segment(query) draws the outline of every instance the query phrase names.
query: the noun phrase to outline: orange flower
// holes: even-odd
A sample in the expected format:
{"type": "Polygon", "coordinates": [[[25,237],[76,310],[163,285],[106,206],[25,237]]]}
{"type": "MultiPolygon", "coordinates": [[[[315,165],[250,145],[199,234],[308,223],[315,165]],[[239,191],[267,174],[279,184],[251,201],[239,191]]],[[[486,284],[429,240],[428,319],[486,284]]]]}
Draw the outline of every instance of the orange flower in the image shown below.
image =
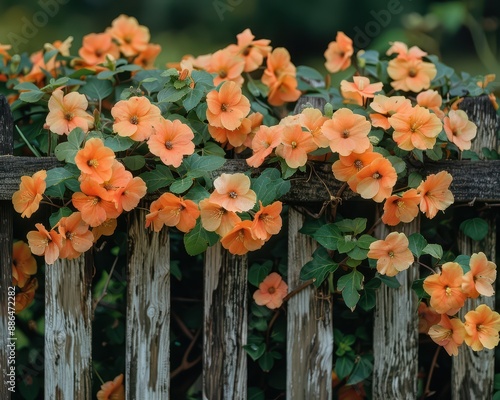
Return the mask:
{"type": "Polygon", "coordinates": [[[230,145],[236,147],[243,145],[245,142],[252,129],[252,121],[248,118],[243,118],[239,127],[233,130],[229,130],[225,128],[221,127],[215,127],[211,125],[208,125],[208,130],[210,134],[214,139],[220,143],[224,143],[229,142],[230,145]]]}
{"type": "Polygon", "coordinates": [[[35,292],[38,287],[38,282],[36,278],[31,278],[26,284],[19,293],[15,294],[15,311],[17,315],[19,313],[23,310],[29,306],[33,301],[35,296],[35,292]]]}
{"type": "Polygon", "coordinates": [[[161,118],[160,122],[156,126],[155,133],[151,135],[147,143],[151,153],[160,157],[160,158],[165,165],[170,165],[176,168],[181,165],[184,155],[189,155],[193,153],[195,147],[193,141],[194,135],[190,127],[178,120],[171,121],[161,118]]]}
{"type": "Polygon", "coordinates": [[[240,88],[244,81],[242,74],[245,64],[245,60],[241,57],[226,49],[216,51],[216,52],[211,55],[209,64],[207,67],[207,72],[214,73],[216,74],[213,82],[216,87],[223,82],[228,81],[234,81],[240,88]]]}
{"type": "Polygon", "coordinates": [[[491,308],[484,304],[480,304],[474,311],[469,311],[465,316],[465,329],[466,333],[465,340],[466,344],[470,346],[474,351],[481,351],[483,348],[492,349],[497,346],[499,342],[500,320],[500,314],[491,310],[491,308]]]}
{"type": "Polygon", "coordinates": [[[362,153],[370,147],[370,142],[368,135],[371,129],[371,125],[363,115],[354,114],[349,108],[341,108],[334,113],[331,118],[324,123],[321,129],[324,135],[329,141],[329,146],[333,152],[337,152],[343,156],[348,156],[353,152],[362,153]]]}
{"type": "Polygon", "coordinates": [[[201,221],[203,228],[208,231],[214,231],[222,237],[232,230],[237,223],[241,221],[241,219],[235,212],[226,210],[226,209],[218,204],[211,202],[209,198],[205,198],[199,202],[201,221]]]}
{"type": "Polygon", "coordinates": [[[32,214],[38,210],[40,202],[42,199],[42,195],[45,191],[46,187],[46,183],[45,181],[47,174],[45,170],[42,170],[35,173],[32,177],[26,176],[22,176],[18,191],[14,192],[12,199],[13,206],[16,212],[21,213],[21,217],[25,217],[29,218],[32,214]]]}
{"type": "Polygon", "coordinates": [[[29,247],[24,241],[18,241],[13,244],[12,263],[12,284],[16,285],[20,288],[24,287],[30,276],[36,274],[37,270],[37,264],[35,258],[33,257],[29,247]]]}
{"type": "Polygon", "coordinates": [[[200,214],[198,207],[193,201],[180,198],[171,193],[164,193],[155,201],[151,203],[151,213],[146,216],[146,228],[150,226],[153,222],[153,230],[157,232],[165,225],[171,227],[175,227],[180,231],[186,233],[195,227],[196,221],[200,214]]]}
{"type": "Polygon", "coordinates": [[[408,239],[404,233],[392,232],[383,240],[378,240],[370,244],[369,251],[367,255],[370,258],[377,260],[377,270],[381,275],[394,276],[404,270],[408,269],[414,260],[413,254],[411,252],[408,247],[409,243],[408,239]]]}
{"type": "Polygon", "coordinates": [[[257,305],[261,306],[265,306],[270,309],[274,309],[279,308],[283,304],[283,300],[286,296],[288,291],[288,285],[283,281],[281,276],[275,272],[271,272],[259,285],[259,289],[253,293],[253,297],[257,305]]]}
{"type": "Polygon", "coordinates": [[[139,177],[135,177],[129,180],[125,186],[116,190],[116,193],[113,201],[115,202],[117,208],[121,213],[121,210],[130,211],[136,207],[141,199],[146,195],[147,191],[147,187],[145,182],[139,177]]]}
{"type": "Polygon", "coordinates": [[[123,374],[120,374],[111,381],[105,382],[102,386],[101,384],[101,389],[97,393],[97,400],[125,400],[125,391],[123,383],[123,378],[124,378],[123,374]]]}
{"type": "Polygon", "coordinates": [[[46,264],[53,264],[59,256],[59,252],[62,245],[63,237],[53,229],[49,232],[42,224],[38,223],[34,225],[38,231],[30,231],[27,235],[28,243],[32,253],[40,256],[44,255],[46,264]]]}
{"type": "Polygon", "coordinates": [[[399,112],[387,119],[394,129],[393,136],[394,140],[401,149],[410,151],[416,148],[421,150],[432,149],[440,132],[442,131],[443,127],[442,123],[437,116],[426,109],[417,105],[408,112],[403,113],[399,112]]]}
{"type": "Polygon", "coordinates": [[[148,28],[139,24],[136,18],[127,16],[122,14],[114,20],[112,22],[112,26],[106,29],[106,33],[109,33],[117,42],[121,52],[124,56],[129,57],[134,56],[145,50],[150,39],[150,34],[148,28]]]}
{"type": "Polygon", "coordinates": [[[394,195],[387,198],[384,204],[384,213],[382,216],[382,222],[390,226],[394,226],[401,222],[408,223],[412,221],[417,216],[419,212],[418,206],[420,202],[420,196],[416,189],[411,189],[404,192],[402,196],[394,195]]]}
{"type": "Polygon", "coordinates": [[[382,157],[381,153],[373,152],[371,145],[368,150],[362,153],[353,152],[347,156],[340,155],[339,160],[333,163],[332,167],[332,171],[336,179],[348,183],[351,190],[356,191],[356,187],[358,182],[356,176],[359,171],[368,165],[374,160],[382,157]]]}
{"type": "Polygon", "coordinates": [[[471,149],[471,141],[476,137],[477,127],[473,122],[469,121],[467,114],[462,110],[450,110],[448,114],[443,121],[446,134],[449,141],[454,143],[461,151],[471,149]]]}
{"type": "Polygon", "coordinates": [[[495,292],[493,286],[497,274],[496,269],[496,264],[487,260],[486,255],[482,252],[472,254],[470,261],[470,271],[464,274],[462,288],[469,298],[477,298],[481,294],[485,296],[492,296],[495,292]]]}
{"type": "Polygon", "coordinates": [[[424,290],[431,296],[430,301],[430,305],[440,314],[455,315],[464,304],[467,296],[462,290],[462,285],[463,271],[460,265],[454,262],[448,262],[442,265],[441,273],[437,274],[431,274],[424,280],[423,285],[424,290]]]}
{"type": "Polygon", "coordinates": [[[363,106],[368,98],[372,98],[375,96],[375,92],[381,91],[383,87],[383,83],[379,82],[371,84],[369,78],[361,76],[354,76],[353,78],[354,82],[349,82],[346,80],[341,81],[340,89],[341,93],[344,98],[344,103],[355,104],[363,106]]]}
{"type": "Polygon", "coordinates": [[[243,57],[245,62],[244,67],[244,72],[250,72],[255,70],[262,65],[264,57],[267,57],[272,48],[269,46],[270,40],[266,39],[254,40],[255,37],[247,27],[244,31],[237,35],[237,45],[230,45],[226,48],[233,53],[243,57]]]}
{"type": "Polygon", "coordinates": [[[240,125],[243,118],[247,116],[250,110],[250,102],[242,93],[241,89],[236,83],[229,81],[222,84],[218,92],[214,90],[208,93],[206,97],[207,105],[208,107],[206,113],[209,124],[218,127],[223,127],[229,130],[237,129],[240,125]]]}
{"type": "Polygon", "coordinates": [[[355,178],[357,181],[356,188],[356,192],[366,199],[372,199],[377,202],[381,202],[391,195],[393,186],[394,186],[397,180],[397,174],[390,161],[384,158],[375,158],[372,162],[357,173],[355,178]]]}
{"type": "Polygon", "coordinates": [[[80,212],[75,212],[67,217],[62,217],[59,221],[56,226],[63,239],[63,244],[60,250],[60,258],[72,259],[76,258],[91,248],[93,244],[94,237],[91,231],[89,231],[89,225],[82,220],[80,212]]]}
{"type": "Polygon", "coordinates": [[[418,93],[429,88],[432,80],[436,76],[437,72],[435,65],[432,63],[416,59],[408,59],[396,58],[389,61],[387,69],[388,74],[392,80],[391,85],[395,90],[410,91],[418,93]]]}
{"type": "Polygon", "coordinates": [[[454,202],[454,197],[449,188],[453,178],[447,171],[442,171],[437,174],[433,174],[428,176],[425,181],[420,184],[417,188],[417,190],[421,198],[420,203],[420,210],[426,214],[427,218],[433,219],[439,210],[443,211],[454,202]]]}
{"type": "Polygon", "coordinates": [[[322,127],[325,122],[329,120],[329,118],[323,115],[323,114],[319,109],[308,107],[304,109],[298,114],[299,120],[300,125],[304,128],[310,132],[316,145],[320,148],[325,148],[329,146],[329,140],[323,135],[322,127]]]}
{"type": "Polygon", "coordinates": [[[439,324],[431,326],[428,333],[432,340],[439,345],[444,347],[448,354],[456,356],[458,355],[458,347],[463,343],[466,333],[464,325],[460,319],[456,318],[450,319],[446,314],[442,314],[439,324]]]}
{"type": "Polygon", "coordinates": [[[416,46],[412,46],[409,50],[406,44],[402,42],[397,41],[391,43],[391,47],[387,50],[386,54],[391,55],[395,53],[397,54],[397,59],[410,60],[419,60],[428,54],[416,46]]]}
{"type": "Polygon", "coordinates": [[[255,168],[259,167],[264,161],[281,142],[281,136],[283,127],[277,126],[268,127],[264,125],[261,125],[253,138],[251,147],[253,151],[253,155],[246,160],[248,165],[255,168]]]}
{"type": "Polygon", "coordinates": [[[145,50],[141,51],[137,57],[133,60],[133,64],[139,65],[144,69],[154,69],[154,64],[158,55],[159,55],[161,51],[161,47],[159,44],[155,44],[149,43],[145,50]]]}
{"type": "Polygon", "coordinates": [[[244,220],[237,223],[232,230],[222,237],[221,242],[222,246],[232,254],[239,255],[244,255],[249,251],[253,251],[261,248],[265,241],[259,239],[255,239],[252,235],[252,222],[248,220],[244,220]]]}
{"type": "Polygon", "coordinates": [[[146,140],[154,133],[156,126],[160,123],[161,117],[161,112],[159,108],[151,103],[146,97],[140,97],[134,96],[126,100],[122,100],[116,103],[112,108],[111,113],[115,120],[113,125],[113,129],[118,135],[131,138],[136,141],[142,141],[146,140]]]}
{"type": "Polygon", "coordinates": [[[252,225],[252,235],[257,239],[268,240],[273,235],[277,234],[281,230],[282,224],[282,220],[280,214],[282,210],[282,203],[278,201],[264,207],[261,201],[259,201],[260,209],[255,215],[252,225]]]}
{"type": "Polygon", "coordinates": [[[295,76],[289,75],[282,75],[273,82],[269,87],[268,100],[269,104],[274,106],[278,106],[282,105],[287,102],[292,102],[298,100],[301,94],[301,91],[297,89],[298,83],[295,76]]]}
{"type": "Polygon", "coordinates": [[[82,46],[79,50],[79,56],[83,59],[84,63],[90,66],[94,66],[105,62],[107,57],[110,56],[114,59],[118,59],[120,54],[117,46],[109,33],[91,33],[83,37],[82,46]]]}
{"type": "Polygon", "coordinates": [[[112,169],[115,159],[115,154],[113,150],[105,146],[103,141],[98,138],[91,138],[86,141],[84,148],[78,151],[75,157],[75,163],[83,175],[83,178],[89,178],[96,181],[98,183],[102,183],[110,179],[112,175],[112,169]]]}
{"type": "Polygon", "coordinates": [[[92,233],[94,237],[93,242],[94,240],[94,244],[101,236],[111,236],[114,232],[117,226],[117,219],[115,218],[109,218],[111,219],[106,219],[103,223],[92,229],[92,233]]]}
{"type": "Polygon", "coordinates": [[[370,107],[378,113],[374,114],[370,114],[370,118],[374,127],[380,127],[387,131],[391,127],[388,118],[398,112],[407,113],[411,111],[411,101],[403,96],[395,96],[389,97],[382,95],[375,95],[374,100],[370,103],[370,107]]]}
{"type": "Polygon", "coordinates": [[[419,333],[427,334],[429,332],[429,328],[434,325],[439,323],[441,319],[441,314],[438,314],[432,307],[428,307],[425,302],[421,301],[418,308],[418,313],[419,321],[418,325],[419,329],[418,328],[419,333]]]}
{"type": "Polygon", "coordinates": [[[11,48],[13,46],[9,45],[5,45],[0,43],[0,57],[4,58],[3,59],[4,64],[5,64],[9,61],[11,57],[9,53],[8,52],[11,48]]]}
{"type": "Polygon", "coordinates": [[[84,132],[88,132],[93,127],[94,121],[93,116],[87,113],[88,101],[84,95],[76,92],[72,92],[64,96],[62,89],[56,89],[52,94],[48,103],[49,112],[46,118],[46,123],[51,131],[59,135],[68,134],[77,127],[81,128],[84,132]]]}
{"type": "Polygon", "coordinates": [[[351,64],[351,57],[354,53],[353,44],[352,40],[347,36],[343,32],[339,31],[336,36],[336,41],[330,42],[327,49],[324,53],[324,56],[326,60],[325,65],[326,69],[331,73],[333,73],[347,69],[351,64]]]}
{"type": "Polygon", "coordinates": [[[317,145],[315,144],[311,133],[302,130],[302,127],[298,124],[291,125],[285,125],[282,131],[282,135],[281,144],[276,148],[275,153],[284,159],[287,165],[291,168],[297,168],[306,164],[308,157],[308,153],[309,153],[317,149],[317,145]]]}
{"type": "Polygon", "coordinates": [[[441,110],[442,102],[442,98],[439,93],[435,90],[429,89],[418,94],[416,98],[418,106],[424,107],[434,112],[438,117],[438,118],[443,119],[445,113],[441,110]]]}
{"type": "Polygon", "coordinates": [[[219,205],[228,211],[239,212],[247,211],[253,208],[256,202],[256,195],[254,191],[250,189],[250,181],[249,177],[242,173],[228,174],[224,173],[214,180],[214,191],[209,198],[211,202],[219,205]]]}

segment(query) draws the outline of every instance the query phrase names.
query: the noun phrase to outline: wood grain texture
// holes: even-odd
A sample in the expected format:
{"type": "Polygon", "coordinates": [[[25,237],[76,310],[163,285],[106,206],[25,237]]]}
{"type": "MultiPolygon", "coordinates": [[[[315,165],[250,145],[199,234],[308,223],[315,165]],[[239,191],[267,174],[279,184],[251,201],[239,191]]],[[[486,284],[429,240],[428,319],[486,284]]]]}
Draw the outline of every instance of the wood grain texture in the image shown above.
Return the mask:
{"type": "MultiPolygon", "coordinates": [[[[0,201],[0,306],[0,371],[1,375],[0,394],[0,399],[10,400],[11,394],[5,382],[9,381],[6,374],[10,371],[8,364],[8,350],[6,346],[9,343],[7,334],[8,322],[8,287],[12,285],[12,276],[11,272],[12,258],[13,232],[13,208],[10,199],[4,201],[0,201]]],[[[8,104],[4,96],[0,94],[0,155],[11,154],[13,149],[12,136],[12,129],[13,123],[12,118],[8,104]]]]}
{"type": "MultiPolygon", "coordinates": [[[[331,303],[322,296],[319,289],[309,286],[291,298],[287,304],[287,400],[298,400],[321,399],[327,400],[332,398],[333,341],[333,327],[331,303]]],[[[288,281],[289,291],[301,285],[300,270],[303,265],[311,260],[316,244],[314,240],[298,232],[302,226],[304,219],[302,214],[290,208],[289,213],[288,248],[288,281]]]]}
{"type": "Polygon", "coordinates": [[[242,400],[247,399],[247,355],[243,347],[247,342],[247,318],[248,312],[247,289],[247,274],[248,268],[246,256],[235,256],[224,250],[218,243],[208,249],[205,255],[204,282],[204,307],[203,356],[203,400],[231,400],[235,399],[242,400]]]}
{"type": "MultiPolygon", "coordinates": [[[[417,399],[418,349],[418,299],[411,287],[414,280],[419,278],[419,266],[415,263],[406,270],[395,275],[401,285],[398,289],[390,288],[383,284],[376,292],[376,303],[373,342],[374,359],[373,382],[373,400],[388,400],[417,399]]],[[[383,239],[392,231],[403,232],[406,236],[419,231],[419,217],[410,223],[397,226],[391,229],[382,224],[377,229],[376,236],[383,239]]]]}
{"type": "Polygon", "coordinates": [[[45,274],[45,399],[64,400],[90,400],[92,393],[92,315],[91,292],[92,270],[91,254],[87,253],[74,260],[58,260],[52,265],[46,265],[45,274]]]}
{"type": "Polygon", "coordinates": [[[129,250],[127,296],[126,338],[126,399],[131,400],[167,400],[169,396],[170,368],[169,362],[170,332],[170,254],[168,229],[164,229],[157,233],[144,229],[146,210],[134,210],[131,214],[129,230],[129,250]]]}

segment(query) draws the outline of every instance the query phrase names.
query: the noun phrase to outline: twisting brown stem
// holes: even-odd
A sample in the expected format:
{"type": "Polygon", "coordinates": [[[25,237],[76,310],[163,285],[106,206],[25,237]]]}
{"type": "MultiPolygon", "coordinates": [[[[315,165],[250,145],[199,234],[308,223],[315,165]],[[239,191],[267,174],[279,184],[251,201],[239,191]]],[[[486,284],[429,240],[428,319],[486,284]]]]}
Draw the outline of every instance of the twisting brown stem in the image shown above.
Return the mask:
{"type": "Polygon", "coordinates": [[[439,353],[441,349],[441,346],[437,346],[434,356],[432,360],[426,384],[421,400],[424,400],[428,395],[430,391],[430,385],[434,369],[437,364],[437,360],[439,353]]]}

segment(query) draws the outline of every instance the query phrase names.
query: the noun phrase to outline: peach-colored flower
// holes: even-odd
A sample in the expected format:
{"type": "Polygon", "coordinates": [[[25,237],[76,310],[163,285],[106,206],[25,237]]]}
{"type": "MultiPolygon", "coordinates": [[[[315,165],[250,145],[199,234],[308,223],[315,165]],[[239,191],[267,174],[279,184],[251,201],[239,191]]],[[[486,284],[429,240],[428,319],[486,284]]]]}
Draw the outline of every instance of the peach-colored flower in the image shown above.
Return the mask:
{"type": "Polygon", "coordinates": [[[366,199],[372,199],[377,202],[381,202],[390,196],[393,188],[397,180],[397,174],[390,161],[384,158],[376,158],[369,164],[358,172],[355,178],[357,182],[356,187],[356,192],[366,199]]]}
{"type": "Polygon", "coordinates": [[[429,88],[432,80],[436,76],[437,72],[435,65],[433,63],[427,62],[417,59],[408,59],[396,58],[389,61],[387,69],[388,74],[392,80],[391,85],[395,90],[409,91],[418,93],[429,88]]]}
{"type": "Polygon", "coordinates": [[[395,96],[389,97],[382,95],[375,95],[374,100],[370,103],[370,107],[378,113],[369,114],[373,126],[382,128],[387,131],[391,126],[387,119],[396,113],[406,113],[411,111],[411,101],[403,96],[395,96]]]}
{"type": "Polygon", "coordinates": [[[340,89],[341,93],[344,98],[344,103],[355,104],[363,106],[368,98],[373,98],[375,95],[375,93],[381,91],[383,87],[383,83],[379,82],[371,84],[369,78],[361,76],[354,76],[353,79],[354,82],[349,82],[346,80],[342,80],[340,85],[340,89]]]}
{"type": "Polygon", "coordinates": [[[49,112],[46,118],[46,123],[51,131],[59,135],[68,134],[74,129],[78,127],[87,132],[94,126],[94,120],[93,116],[87,113],[88,101],[84,95],[73,91],[65,96],[61,89],[55,89],[48,102],[49,112]]]}
{"type": "Polygon", "coordinates": [[[150,137],[147,143],[151,153],[160,157],[160,158],[165,165],[170,165],[176,168],[181,165],[184,155],[191,155],[194,151],[195,146],[193,142],[194,134],[189,126],[178,120],[172,121],[162,118],[156,126],[155,132],[150,137]]]}
{"type": "Polygon", "coordinates": [[[62,217],[57,224],[56,227],[63,238],[62,245],[59,256],[60,258],[73,259],[78,257],[92,247],[93,243],[94,237],[91,231],[89,231],[89,225],[82,220],[80,212],[75,212],[67,217],[62,217]]]}
{"type": "Polygon", "coordinates": [[[262,65],[264,57],[267,57],[272,48],[269,46],[270,40],[264,39],[254,40],[255,37],[247,27],[244,31],[237,35],[237,45],[229,45],[226,49],[244,58],[245,63],[244,66],[244,72],[250,72],[255,70],[262,65]]]}
{"type": "Polygon", "coordinates": [[[242,146],[245,142],[252,129],[252,123],[250,119],[245,117],[241,120],[241,124],[237,128],[233,130],[229,130],[223,127],[215,127],[211,125],[208,125],[208,130],[210,134],[216,141],[220,143],[224,143],[228,142],[230,146],[237,147],[242,146]]]}
{"type": "Polygon", "coordinates": [[[216,203],[211,202],[209,198],[205,198],[199,202],[201,221],[203,228],[209,231],[214,231],[222,237],[232,230],[237,223],[241,221],[241,219],[235,212],[226,210],[225,208],[216,203]]]}
{"type": "Polygon", "coordinates": [[[228,211],[239,212],[247,211],[253,208],[256,202],[256,195],[254,191],[250,189],[250,181],[249,177],[242,173],[228,174],[224,173],[214,180],[214,192],[209,196],[210,202],[218,204],[228,211]]]}
{"type": "Polygon", "coordinates": [[[418,328],[419,333],[427,334],[429,332],[429,328],[434,325],[439,323],[441,319],[441,314],[438,314],[432,307],[428,306],[425,302],[421,301],[418,308],[418,315],[419,319],[418,328]]]}
{"type": "Polygon", "coordinates": [[[31,278],[21,290],[22,291],[15,295],[15,310],[16,314],[20,313],[23,310],[29,306],[33,301],[35,296],[35,292],[38,287],[38,282],[36,278],[31,278]]]}
{"type": "Polygon", "coordinates": [[[399,112],[387,119],[394,129],[393,136],[394,140],[401,149],[410,151],[416,148],[421,150],[432,149],[436,142],[436,138],[443,129],[443,125],[437,116],[425,108],[417,105],[408,112],[399,112]]]}
{"type": "Polygon", "coordinates": [[[343,32],[339,31],[336,36],[336,40],[329,43],[327,50],[323,53],[326,60],[325,64],[325,68],[331,73],[333,73],[347,69],[351,64],[351,57],[354,53],[353,44],[352,40],[346,35],[343,32]]]}
{"type": "Polygon", "coordinates": [[[226,49],[222,49],[217,51],[211,55],[209,64],[207,67],[207,72],[214,73],[216,74],[213,82],[216,87],[223,82],[232,81],[241,87],[244,81],[242,74],[245,65],[245,61],[243,57],[241,57],[226,49]]]}
{"type": "Polygon", "coordinates": [[[430,89],[419,93],[416,98],[418,106],[424,107],[434,112],[440,119],[444,119],[444,113],[441,109],[442,103],[442,98],[440,94],[435,90],[430,89]]]}
{"type": "Polygon", "coordinates": [[[283,281],[281,276],[275,272],[271,272],[259,285],[259,289],[253,293],[253,298],[257,305],[269,307],[267,308],[272,309],[280,308],[283,303],[283,299],[286,297],[288,289],[288,285],[283,281]]]}
{"type": "Polygon", "coordinates": [[[471,298],[477,298],[480,294],[486,296],[492,296],[495,292],[493,286],[497,275],[496,264],[487,260],[486,255],[482,252],[472,254],[470,261],[470,270],[464,274],[462,287],[463,291],[471,298]]]}
{"type": "Polygon", "coordinates": [[[48,60],[45,60],[44,53],[41,51],[37,51],[30,56],[30,60],[33,64],[30,72],[23,76],[19,77],[19,82],[32,82],[41,87],[43,86],[48,74],[55,77],[56,75],[56,67],[60,64],[56,60],[56,54],[48,60]]]}
{"type": "Polygon", "coordinates": [[[238,128],[243,120],[248,114],[250,110],[250,102],[242,93],[241,89],[235,82],[229,81],[223,83],[218,91],[214,90],[208,93],[206,97],[207,105],[208,107],[206,113],[209,124],[216,127],[223,127],[229,130],[233,130],[238,128]]]}
{"type": "MultiPolygon", "coordinates": [[[[118,200],[117,197],[117,191],[124,188],[130,181],[133,177],[131,173],[125,169],[124,165],[120,162],[115,159],[112,165],[112,173],[111,177],[107,180],[100,184],[101,189],[98,194],[101,199],[114,202],[117,207],[118,200]]],[[[79,180],[82,181],[88,179],[84,177],[79,180]]]]}
{"type": "Polygon", "coordinates": [[[271,236],[277,234],[281,230],[282,224],[282,220],[280,214],[282,210],[282,204],[279,200],[267,206],[263,206],[261,201],[259,201],[260,209],[255,215],[252,225],[252,233],[255,238],[265,240],[267,241],[271,236]]]}
{"type": "Polygon", "coordinates": [[[259,239],[255,239],[252,235],[252,221],[248,220],[244,220],[237,223],[232,230],[227,233],[221,240],[221,245],[232,254],[239,255],[244,255],[249,251],[253,251],[261,248],[265,241],[259,239]]]}
{"type": "Polygon", "coordinates": [[[97,393],[97,400],[125,400],[125,389],[123,383],[124,375],[120,374],[111,381],[105,382],[97,393]]]}
{"type": "Polygon", "coordinates": [[[462,284],[463,272],[462,268],[458,263],[452,262],[448,262],[442,265],[441,273],[432,274],[425,278],[423,285],[424,290],[430,295],[430,304],[438,313],[452,315],[456,314],[460,308],[465,304],[466,295],[462,289],[462,284]]]}
{"type": "Polygon", "coordinates": [[[449,318],[446,314],[442,314],[439,324],[431,326],[428,333],[432,340],[439,345],[444,347],[449,355],[457,356],[459,347],[464,341],[466,334],[465,328],[463,322],[458,318],[449,318]]]}
{"type": "Polygon", "coordinates": [[[119,59],[119,50],[117,45],[113,41],[112,36],[108,33],[91,33],[83,37],[82,46],[79,50],[79,54],[86,65],[92,66],[106,62],[106,57],[110,56],[114,59],[119,59]]]}
{"type": "Polygon", "coordinates": [[[310,132],[316,145],[320,148],[325,148],[329,146],[329,140],[324,135],[322,129],[324,123],[330,119],[324,115],[319,109],[308,107],[302,110],[298,115],[298,121],[303,128],[310,132]]]}
{"type": "Polygon", "coordinates": [[[156,126],[160,123],[161,117],[161,112],[159,108],[151,103],[146,97],[140,97],[134,96],[126,100],[122,100],[116,103],[112,109],[111,113],[115,120],[113,126],[113,130],[120,136],[129,137],[136,141],[142,141],[146,140],[154,133],[156,126]]]}
{"type": "Polygon", "coordinates": [[[356,188],[358,181],[356,177],[358,172],[368,165],[374,160],[382,157],[381,153],[373,152],[373,148],[371,145],[368,150],[362,153],[353,152],[347,156],[340,155],[339,160],[333,163],[332,167],[332,171],[336,179],[348,183],[351,190],[356,191],[356,188]]]}
{"type": "Polygon", "coordinates": [[[353,152],[358,153],[362,153],[370,148],[370,142],[368,135],[371,129],[371,124],[363,115],[354,114],[349,108],[341,108],[332,115],[332,118],[324,122],[321,129],[324,135],[329,141],[329,145],[332,151],[338,153],[343,156],[348,156],[353,152]]]}
{"type": "Polygon", "coordinates": [[[412,46],[409,50],[407,45],[402,42],[396,41],[391,43],[391,47],[387,50],[386,55],[397,54],[397,59],[410,60],[420,60],[428,54],[416,46],[412,46]]]}
{"type": "Polygon", "coordinates": [[[269,127],[261,125],[253,138],[251,147],[253,151],[253,155],[246,160],[248,165],[255,168],[259,167],[264,161],[281,142],[282,128],[284,127],[277,125],[269,127]]]}
{"type": "Polygon", "coordinates": [[[21,217],[25,217],[29,218],[32,214],[38,210],[40,202],[41,201],[46,188],[46,181],[47,174],[45,170],[41,170],[30,176],[22,176],[18,191],[14,192],[12,199],[13,206],[16,212],[21,213],[21,217]]]}
{"type": "Polygon", "coordinates": [[[426,214],[427,218],[433,219],[439,210],[443,211],[454,202],[454,197],[449,188],[453,178],[447,171],[442,171],[437,174],[430,175],[416,188],[421,198],[420,203],[420,210],[426,214]]]}
{"type": "Polygon", "coordinates": [[[45,227],[42,224],[38,223],[34,225],[38,231],[30,231],[27,235],[28,243],[32,253],[40,256],[44,255],[46,264],[53,264],[59,256],[59,252],[62,245],[63,237],[54,230],[47,231],[45,227]]]}
{"type": "Polygon", "coordinates": [[[112,175],[112,169],[115,159],[115,154],[113,150],[105,146],[103,141],[98,138],[91,138],[86,141],[84,148],[78,151],[75,157],[75,162],[77,166],[82,173],[84,178],[89,178],[96,181],[98,183],[102,183],[110,179],[112,175]]]}
{"type": "Polygon", "coordinates": [[[154,64],[157,58],[161,51],[161,46],[158,44],[149,43],[145,50],[141,51],[136,58],[135,57],[132,63],[140,66],[144,69],[153,69],[155,65],[154,64]]]}
{"type": "Polygon", "coordinates": [[[308,158],[308,154],[318,148],[314,141],[313,137],[310,132],[303,131],[301,126],[297,123],[292,125],[284,125],[282,132],[281,144],[275,149],[276,155],[282,157],[290,168],[297,168],[306,164],[308,158]]]}
{"type": "Polygon", "coordinates": [[[377,260],[377,270],[381,275],[394,276],[400,272],[409,268],[414,261],[413,255],[409,249],[409,243],[408,239],[404,233],[392,232],[383,240],[378,240],[370,244],[369,250],[367,256],[370,258],[377,260]]]}
{"type": "Polygon", "coordinates": [[[198,207],[192,200],[186,200],[171,193],[164,193],[155,201],[151,202],[150,214],[146,215],[146,228],[152,224],[153,231],[159,232],[164,225],[171,227],[175,227],[180,231],[186,233],[195,227],[196,221],[200,214],[198,207]]]}
{"type": "Polygon", "coordinates": [[[469,121],[467,114],[462,110],[450,110],[448,114],[444,119],[444,127],[448,140],[454,143],[461,151],[471,149],[471,141],[476,137],[477,127],[472,121],[469,121]]]}
{"type": "Polygon", "coordinates": [[[420,196],[416,189],[410,189],[405,191],[402,196],[394,195],[387,198],[384,204],[384,213],[382,216],[382,222],[390,226],[394,226],[401,222],[408,223],[410,222],[418,215],[419,211],[420,196]]]}
{"type": "Polygon", "coordinates": [[[289,75],[283,75],[278,78],[269,86],[268,101],[270,105],[276,106],[280,106],[288,102],[292,102],[297,101],[301,94],[301,91],[297,89],[298,83],[295,76],[289,75]]]}
{"type": "Polygon", "coordinates": [[[110,34],[117,42],[121,52],[124,56],[129,57],[134,56],[145,50],[150,39],[150,34],[148,28],[139,24],[136,18],[127,16],[122,14],[114,20],[112,22],[112,26],[106,29],[106,33],[110,34]]]}
{"type": "Polygon", "coordinates": [[[36,274],[37,270],[37,264],[35,258],[33,257],[28,244],[22,241],[18,241],[13,244],[12,261],[12,281],[13,285],[17,285],[19,288],[23,288],[28,280],[29,280],[30,276],[36,274]]]}
{"type": "Polygon", "coordinates": [[[117,219],[115,218],[109,218],[104,221],[104,222],[97,226],[92,229],[92,233],[94,237],[93,242],[94,240],[94,244],[101,236],[111,236],[114,232],[117,226],[117,219]]]}
{"type": "Polygon", "coordinates": [[[135,177],[129,180],[125,186],[117,189],[113,201],[115,202],[117,209],[121,212],[122,210],[129,211],[133,209],[138,205],[140,200],[145,196],[147,192],[147,188],[146,184],[142,178],[138,177],[135,177]]]}
{"type": "Polygon", "coordinates": [[[481,304],[474,311],[470,311],[464,316],[466,333],[465,340],[466,344],[470,346],[475,351],[481,351],[483,348],[492,349],[497,346],[499,342],[500,320],[500,314],[493,310],[485,304],[481,304]]]}

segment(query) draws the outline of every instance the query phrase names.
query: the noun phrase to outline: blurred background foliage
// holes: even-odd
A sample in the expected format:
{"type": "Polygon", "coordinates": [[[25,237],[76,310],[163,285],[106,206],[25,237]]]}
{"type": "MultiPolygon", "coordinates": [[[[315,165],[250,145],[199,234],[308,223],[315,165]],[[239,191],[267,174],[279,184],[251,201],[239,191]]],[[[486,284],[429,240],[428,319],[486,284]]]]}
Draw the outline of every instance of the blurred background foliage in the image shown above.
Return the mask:
{"type": "Polygon", "coordinates": [[[185,54],[199,55],[212,52],[236,41],[235,35],[249,27],[257,38],[269,38],[274,47],[284,46],[289,50],[296,65],[307,64],[323,71],[323,53],[338,31],[343,31],[353,39],[357,48],[369,48],[385,51],[389,41],[398,40],[417,45],[432,54],[438,55],[444,62],[459,71],[466,71],[472,74],[500,73],[498,45],[500,37],[500,2],[493,0],[423,1],[411,0],[357,0],[353,2],[334,0],[271,0],[144,0],[133,2],[113,0],[2,0],[0,4],[0,44],[13,44],[14,50],[32,52],[41,48],[45,42],[65,39],[69,35],[74,36],[73,53],[80,47],[83,35],[93,32],[103,32],[120,13],[134,16],[151,31],[151,41],[162,45],[162,52],[156,63],[159,67],[168,62],[177,61],[185,54]],[[31,23],[37,35],[33,35],[29,29],[31,23]]]}

